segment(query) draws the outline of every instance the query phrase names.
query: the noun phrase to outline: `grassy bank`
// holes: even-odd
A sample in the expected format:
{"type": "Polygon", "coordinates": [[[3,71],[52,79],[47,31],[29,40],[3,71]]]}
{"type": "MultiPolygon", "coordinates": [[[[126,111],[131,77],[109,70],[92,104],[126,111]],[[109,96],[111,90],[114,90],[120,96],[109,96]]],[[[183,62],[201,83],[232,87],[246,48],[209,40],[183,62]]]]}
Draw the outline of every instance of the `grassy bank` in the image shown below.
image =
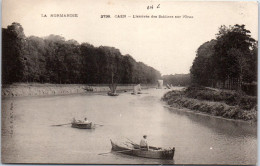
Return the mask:
{"type": "Polygon", "coordinates": [[[202,87],[190,87],[183,91],[171,91],[165,94],[162,99],[164,101],[172,107],[185,108],[196,111],[216,116],[219,116],[230,119],[238,119],[247,121],[249,120],[253,121],[257,121],[257,97],[253,96],[248,96],[244,94],[233,91],[224,90],[210,89],[202,87]]]}
{"type": "MultiPolygon", "coordinates": [[[[102,92],[106,93],[106,92],[110,91],[109,86],[110,85],[100,84],[91,85],[79,84],[49,84],[29,83],[17,83],[15,84],[7,85],[3,85],[2,88],[2,97],[7,97],[28,96],[44,96],[59,95],[74,94],[85,93],[98,92],[102,92]]],[[[123,91],[132,91],[134,85],[130,84],[121,84],[117,86],[117,90],[118,92],[123,91]]],[[[155,87],[154,85],[141,85],[143,90],[144,89],[155,87]]]]}

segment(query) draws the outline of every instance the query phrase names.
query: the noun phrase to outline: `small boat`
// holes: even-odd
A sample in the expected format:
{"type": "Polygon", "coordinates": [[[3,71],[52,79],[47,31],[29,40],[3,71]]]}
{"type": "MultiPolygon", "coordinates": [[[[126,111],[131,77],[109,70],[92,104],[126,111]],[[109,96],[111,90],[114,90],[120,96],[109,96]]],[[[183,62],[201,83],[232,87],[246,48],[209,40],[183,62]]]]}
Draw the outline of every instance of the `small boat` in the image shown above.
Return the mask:
{"type": "Polygon", "coordinates": [[[133,87],[133,92],[130,94],[134,95],[138,94],[142,94],[141,89],[141,85],[139,84],[133,87]]]}
{"type": "Polygon", "coordinates": [[[112,72],[112,76],[111,83],[109,86],[110,90],[107,94],[110,96],[117,96],[120,94],[116,93],[116,89],[117,85],[113,82],[113,78],[114,74],[112,72]]]}
{"type": "Polygon", "coordinates": [[[94,128],[94,124],[93,126],[92,122],[88,123],[80,122],[72,122],[71,125],[72,123],[71,127],[75,128],[84,129],[93,129],[94,128]]]}
{"type": "Polygon", "coordinates": [[[113,92],[109,91],[111,92],[106,93],[110,96],[118,96],[120,94],[113,92]]]}
{"type": "Polygon", "coordinates": [[[125,146],[126,147],[122,146],[116,144],[111,140],[110,139],[112,147],[112,151],[129,155],[133,156],[144,157],[142,158],[160,159],[167,159],[172,160],[174,156],[175,149],[174,147],[171,149],[165,149],[149,146],[149,150],[142,150],[138,147],[140,146],[135,146],[138,144],[136,144],[131,147],[125,146]]]}

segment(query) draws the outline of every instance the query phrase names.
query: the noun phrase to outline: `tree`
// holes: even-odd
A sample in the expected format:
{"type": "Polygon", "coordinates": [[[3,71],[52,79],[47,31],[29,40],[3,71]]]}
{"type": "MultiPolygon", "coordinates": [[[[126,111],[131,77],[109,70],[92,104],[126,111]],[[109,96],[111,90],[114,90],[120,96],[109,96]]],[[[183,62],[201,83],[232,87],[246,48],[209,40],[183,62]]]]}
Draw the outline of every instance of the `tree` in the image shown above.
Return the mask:
{"type": "Polygon", "coordinates": [[[193,62],[192,66],[190,70],[192,81],[193,83],[201,85],[208,86],[212,85],[214,81],[214,75],[213,70],[214,68],[212,60],[212,57],[214,53],[214,47],[216,43],[216,40],[212,40],[207,42],[206,42],[199,47],[197,51],[196,57],[193,62]]]}
{"type": "Polygon", "coordinates": [[[24,57],[25,41],[25,37],[22,26],[18,23],[12,23],[12,25],[8,25],[7,29],[2,29],[3,39],[3,44],[2,61],[3,81],[3,83],[8,83],[24,81],[24,77],[23,79],[24,74],[25,64],[26,58],[24,57]]]}
{"type": "Polygon", "coordinates": [[[214,72],[216,73],[217,79],[222,81],[224,86],[224,84],[225,80],[229,80],[238,79],[239,85],[242,83],[243,77],[247,74],[243,73],[245,72],[248,65],[246,64],[248,63],[246,59],[247,59],[250,54],[254,44],[255,40],[251,38],[250,31],[245,29],[245,25],[241,25],[235,24],[237,25],[231,26],[228,28],[225,26],[221,26],[217,35],[217,42],[214,48],[213,60],[215,68],[214,72]]]}
{"type": "Polygon", "coordinates": [[[73,39],[66,41],[64,37],[57,35],[52,35],[42,38],[31,36],[27,38],[24,34],[22,26],[18,23],[14,23],[3,30],[3,84],[18,82],[33,82],[68,83],[88,83],[90,84],[103,83],[107,84],[111,82],[111,73],[114,73],[114,81],[118,83],[154,83],[160,77],[160,73],[156,70],[140,62],[136,62],[131,56],[125,55],[127,56],[122,55],[119,49],[105,46],[95,47],[91,44],[85,43],[80,44],[73,39]]]}
{"type": "Polygon", "coordinates": [[[166,75],[162,76],[164,84],[166,84],[176,86],[186,86],[190,85],[191,81],[191,77],[190,74],[176,74],[174,75],[166,75]]]}
{"type": "Polygon", "coordinates": [[[206,86],[213,86],[217,82],[222,82],[223,88],[229,88],[233,89],[238,88],[240,91],[242,83],[250,83],[257,80],[257,43],[251,36],[249,31],[245,29],[245,25],[239,25],[235,24],[237,25],[227,27],[225,26],[221,26],[215,40],[210,41],[205,43],[198,48],[197,53],[190,70],[191,74],[192,82],[198,84],[206,86]]]}

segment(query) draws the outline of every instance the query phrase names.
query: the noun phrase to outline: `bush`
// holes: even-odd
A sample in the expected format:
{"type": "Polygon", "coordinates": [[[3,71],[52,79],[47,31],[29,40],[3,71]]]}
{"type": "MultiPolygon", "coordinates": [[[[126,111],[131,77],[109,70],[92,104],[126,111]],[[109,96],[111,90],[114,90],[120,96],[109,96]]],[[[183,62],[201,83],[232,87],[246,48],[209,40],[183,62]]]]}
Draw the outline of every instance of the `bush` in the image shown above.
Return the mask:
{"type": "Polygon", "coordinates": [[[171,91],[165,94],[162,99],[172,106],[177,108],[182,107],[187,108],[193,110],[202,112],[217,116],[221,116],[226,118],[235,119],[252,120],[257,121],[257,98],[253,96],[248,96],[242,93],[233,91],[219,91],[209,90],[205,88],[201,87],[190,87],[183,91],[171,91]]]}
{"type": "Polygon", "coordinates": [[[248,110],[254,108],[257,104],[257,97],[253,96],[249,96],[242,92],[233,91],[229,90],[223,90],[215,91],[211,89],[208,89],[204,87],[196,87],[192,86],[194,87],[189,87],[185,90],[183,95],[186,97],[195,99],[211,101],[219,102],[223,102],[231,106],[238,106],[242,109],[244,109],[248,110]]]}

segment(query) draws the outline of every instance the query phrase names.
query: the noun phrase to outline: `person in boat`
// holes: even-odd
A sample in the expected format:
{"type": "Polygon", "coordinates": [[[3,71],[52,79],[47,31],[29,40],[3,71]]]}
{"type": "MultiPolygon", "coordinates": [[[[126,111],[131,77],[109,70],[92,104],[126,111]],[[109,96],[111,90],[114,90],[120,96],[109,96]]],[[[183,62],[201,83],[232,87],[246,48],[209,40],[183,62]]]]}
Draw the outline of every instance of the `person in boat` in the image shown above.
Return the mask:
{"type": "Polygon", "coordinates": [[[142,140],[141,138],[140,145],[140,149],[143,150],[147,150],[148,152],[149,148],[147,141],[147,138],[146,140],[147,136],[148,135],[144,135],[143,138],[142,140]]]}
{"type": "Polygon", "coordinates": [[[85,123],[89,123],[88,119],[85,117],[83,122],[85,123]]]}

